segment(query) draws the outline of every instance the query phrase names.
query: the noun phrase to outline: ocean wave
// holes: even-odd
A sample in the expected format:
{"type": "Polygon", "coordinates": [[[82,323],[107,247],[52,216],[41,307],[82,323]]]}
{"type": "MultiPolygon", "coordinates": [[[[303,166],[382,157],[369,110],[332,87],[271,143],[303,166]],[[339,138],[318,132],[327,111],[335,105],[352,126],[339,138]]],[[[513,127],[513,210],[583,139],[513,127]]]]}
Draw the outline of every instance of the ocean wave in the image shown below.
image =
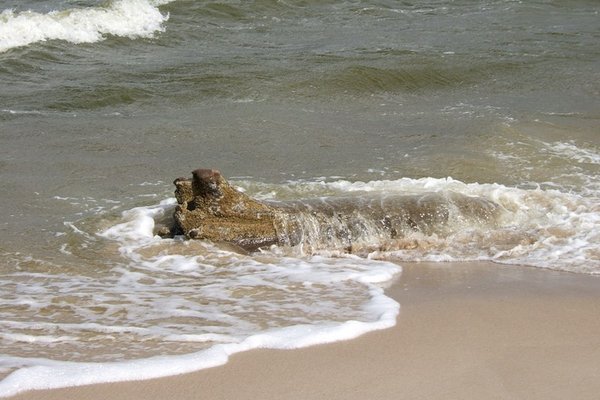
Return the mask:
{"type": "Polygon", "coordinates": [[[46,13],[27,11],[15,13],[11,8],[0,12],[0,53],[11,49],[49,40],[62,40],[73,43],[92,43],[104,40],[109,35],[131,38],[150,38],[157,32],[164,31],[163,23],[168,20],[169,16],[160,12],[157,6],[169,3],[169,0],[156,1],[142,0],[114,0],[104,7],[74,8],[62,10],[56,10],[46,13]]]}
{"type": "Polygon", "coordinates": [[[429,90],[437,90],[475,84],[484,81],[497,74],[505,74],[513,72],[522,66],[517,63],[486,63],[466,65],[462,66],[457,64],[446,66],[442,65],[441,60],[423,58],[407,62],[408,66],[395,68],[361,65],[356,65],[329,72],[314,80],[297,82],[291,85],[294,92],[309,94],[324,92],[328,94],[335,93],[354,94],[392,92],[404,92],[411,93],[429,90]]]}
{"type": "MultiPolygon", "coordinates": [[[[596,244],[600,235],[600,219],[598,212],[597,192],[580,194],[548,188],[523,188],[494,184],[465,183],[454,179],[425,178],[417,179],[404,178],[397,180],[382,180],[367,182],[351,182],[343,180],[336,180],[329,182],[299,182],[279,188],[275,185],[252,185],[252,190],[259,198],[266,200],[291,197],[290,189],[304,197],[345,196],[351,195],[359,201],[377,196],[383,199],[409,195],[429,199],[434,193],[440,201],[431,203],[435,210],[448,213],[448,218],[432,219],[430,229],[422,229],[421,225],[399,232],[394,238],[387,237],[372,229],[362,232],[360,247],[354,247],[352,251],[372,259],[403,261],[466,261],[485,260],[508,264],[516,264],[595,275],[600,274],[600,254],[596,244]],[[499,206],[498,212],[493,218],[477,218],[470,220],[456,209],[456,194],[475,200],[490,201],[499,206]]],[[[319,255],[338,250],[331,246],[327,247],[322,245],[319,255]]],[[[586,158],[591,153],[585,151],[586,158]]],[[[471,213],[477,210],[468,208],[471,213]]],[[[370,226],[364,222],[361,226],[370,226]]]]}

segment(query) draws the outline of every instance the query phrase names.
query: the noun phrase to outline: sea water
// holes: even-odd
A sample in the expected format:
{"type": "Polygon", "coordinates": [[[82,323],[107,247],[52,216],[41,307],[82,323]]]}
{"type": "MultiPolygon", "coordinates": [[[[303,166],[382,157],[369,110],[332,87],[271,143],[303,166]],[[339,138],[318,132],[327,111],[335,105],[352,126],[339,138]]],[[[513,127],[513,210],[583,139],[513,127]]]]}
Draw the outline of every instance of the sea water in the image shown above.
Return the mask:
{"type": "Polygon", "coordinates": [[[401,306],[384,295],[384,287],[400,277],[402,262],[482,260],[587,274],[593,280],[600,272],[600,10],[596,1],[430,1],[417,3],[386,1],[240,1],[49,0],[41,1],[6,1],[0,4],[0,166],[2,210],[0,221],[0,397],[25,390],[155,377],[201,369],[226,362],[230,354],[259,347],[292,348],[345,339],[393,325],[401,306]],[[261,200],[299,200],[330,196],[351,197],[458,193],[497,202],[502,212],[493,222],[475,224],[456,218],[435,233],[414,232],[384,243],[374,235],[366,252],[354,256],[336,248],[274,247],[248,254],[224,244],[154,237],[154,226],[174,211],[173,179],[199,167],[219,169],[238,189],[261,200]]]}

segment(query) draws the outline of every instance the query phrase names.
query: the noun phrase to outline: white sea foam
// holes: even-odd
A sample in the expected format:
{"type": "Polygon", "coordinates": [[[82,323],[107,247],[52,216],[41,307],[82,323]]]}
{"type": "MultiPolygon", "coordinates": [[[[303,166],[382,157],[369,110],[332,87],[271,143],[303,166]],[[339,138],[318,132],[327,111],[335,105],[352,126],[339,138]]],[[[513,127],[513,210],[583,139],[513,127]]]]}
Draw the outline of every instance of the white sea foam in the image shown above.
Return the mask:
{"type": "Polygon", "coordinates": [[[375,185],[355,183],[334,183],[345,187],[349,190],[370,190],[375,186],[380,190],[392,191],[449,190],[472,196],[479,196],[495,201],[504,208],[504,213],[497,225],[478,229],[459,230],[445,238],[416,236],[409,247],[417,244],[418,250],[404,249],[378,255],[384,258],[397,257],[403,260],[455,261],[468,260],[490,260],[503,263],[527,265],[583,273],[600,274],[600,252],[598,248],[600,241],[600,207],[596,197],[590,197],[553,190],[511,188],[497,184],[467,184],[450,179],[436,179],[426,178],[421,180],[379,181],[375,185]]]}
{"type": "Polygon", "coordinates": [[[396,302],[376,292],[377,300],[370,306],[379,310],[386,309],[375,322],[348,321],[342,324],[320,325],[300,325],[265,331],[248,337],[239,343],[220,344],[200,352],[177,356],[155,357],[124,362],[103,363],[63,362],[44,359],[29,359],[13,358],[9,361],[26,365],[32,364],[13,373],[0,383],[0,396],[11,396],[26,390],[56,388],[70,386],[77,386],[98,383],[158,378],[191,372],[224,364],[232,354],[257,348],[292,349],[354,338],[372,330],[389,328],[395,324],[398,306],[396,302]]]}
{"type": "MultiPolygon", "coordinates": [[[[6,109],[2,109],[0,112],[7,113],[13,115],[44,115],[44,113],[40,111],[34,111],[36,110],[31,111],[27,110],[18,110],[6,109]]],[[[3,50],[2,49],[2,38],[0,35],[0,52],[5,51],[3,50]]]]}
{"type": "Polygon", "coordinates": [[[0,333],[0,337],[5,340],[11,342],[17,342],[40,343],[46,344],[69,341],[75,340],[75,338],[70,336],[60,336],[36,335],[15,334],[5,333],[0,333]]]}
{"type": "Polygon", "coordinates": [[[571,142],[555,142],[546,145],[545,151],[553,155],[574,160],[580,163],[600,164],[600,151],[578,147],[574,142],[570,141],[571,142]]]}
{"type": "Polygon", "coordinates": [[[239,254],[207,242],[157,238],[154,234],[155,222],[174,209],[174,198],[156,205],[130,209],[96,235],[87,224],[71,223],[65,235],[71,254],[90,246],[105,259],[97,271],[74,270],[64,274],[57,265],[39,272],[38,260],[30,258],[9,277],[14,286],[0,287],[0,295],[7,300],[0,314],[0,339],[8,350],[18,346],[22,351],[0,358],[0,371],[13,372],[0,383],[0,397],[25,390],[158,377],[197,370],[225,363],[231,354],[259,347],[294,348],[352,338],[365,332],[393,326],[400,306],[384,295],[382,286],[401,269],[394,262],[405,260],[451,261],[456,260],[488,260],[511,264],[522,264],[581,273],[600,274],[600,210],[597,193],[588,195],[539,188],[520,188],[494,184],[465,183],[451,178],[426,178],[353,182],[337,179],[275,185],[244,181],[234,182],[251,195],[267,199],[278,199],[335,195],[413,194],[453,192],[486,198],[499,204],[503,210],[499,219],[487,225],[465,227],[460,224],[446,235],[416,233],[399,239],[385,250],[370,252],[365,259],[334,251],[305,256],[299,249],[277,249],[251,255],[239,254]],[[34,359],[21,354],[36,354],[34,359]]]}
{"type": "MultiPolygon", "coordinates": [[[[497,184],[466,183],[450,178],[433,178],[386,180],[366,182],[352,182],[344,180],[294,183],[294,190],[304,196],[347,196],[350,192],[359,197],[362,193],[384,193],[388,195],[418,195],[434,192],[453,192],[484,198],[498,203],[504,209],[497,223],[480,227],[467,227],[457,224],[449,235],[441,236],[435,235],[427,236],[420,233],[401,238],[389,245],[387,251],[377,251],[370,254],[371,259],[393,259],[403,261],[448,261],[489,260],[501,263],[526,265],[581,273],[600,274],[600,210],[598,178],[584,175],[583,178],[590,179],[590,183],[578,193],[553,189],[543,189],[537,184],[534,189],[513,187],[497,184]]],[[[562,152],[562,156],[593,163],[593,153],[589,150],[567,147],[572,152],[562,152]]],[[[268,184],[263,188],[255,188],[265,200],[289,195],[286,187],[280,192],[268,184]]]]}
{"type": "MultiPolygon", "coordinates": [[[[105,382],[152,378],[188,372],[225,363],[231,354],[259,347],[289,349],[354,338],[366,332],[393,326],[399,310],[399,304],[385,296],[381,285],[400,271],[399,265],[352,257],[332,258],[319,256],[298,258],[265,254],[248,256],[223,250],[208,243],[161,239],[153,235],[154,219],[172,210],[174,199],[169,199],[156,206],[134,208],[125,212],[120,220],[100,234],[101,239],[118,245],[123,261],[98,280],[86,276],[21,273],[28,284],[17,289],[18,296],[4,306],[19,306],[19,316],[1,315],[0,326],[5,334],[0,340],[29,347],[36,358],[6,355],[0,359],[1,370],[13,372],[0,383],[0,396],[8,396],[26,390],[51,388],[105,382]],[[39,310],[57,305],[57,311],[50,319],[39,315],[39,310]],[[122,359],[122,352],[129,354],[129,361],[111,362],[111,352],[115,354],[112,359],[122,359]],[[80,355],[77,359],[62,359],[63,354],[80,355]],[[59,349],[55,354],[49,344],[59,349]],[[131,357],[132,352],[143,356],[131,357]],[[88,362],[99,356],[97,362],[88,362]]],[[[73,228],[73,235],[89,234],[73,228]]]]}
{"type": "Polygon", "coordinates": [[[16,13],[10,9],[5,10],[0,13],[0,52],[42,41],[53,40],[62,40],[74,43],[91,43],[105,40],[106,34],[131,38],[148,38],[164,30],[163,23],[168,20],[168,15],[161,13],[157,6],[171,2],[169,1],[132,0],[113,0],[105,7],[76,8],[52,11],[46,14],[30,11],[16,13]]]}

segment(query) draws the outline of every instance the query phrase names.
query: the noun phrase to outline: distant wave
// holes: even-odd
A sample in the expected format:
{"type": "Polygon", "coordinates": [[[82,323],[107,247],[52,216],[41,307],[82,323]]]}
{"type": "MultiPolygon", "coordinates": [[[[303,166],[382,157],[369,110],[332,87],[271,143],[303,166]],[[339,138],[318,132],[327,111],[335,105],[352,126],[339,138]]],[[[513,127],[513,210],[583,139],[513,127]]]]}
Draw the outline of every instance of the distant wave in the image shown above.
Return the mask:
{"type": "Polygon", "coordinates": [[[91,43],[100,41],[105,39],[106,35],[112,35],[131,38],[152,37],[156,31],[165,31],[162,24],[169,18],[168,14],[161,13],[157,6],[170,3],[174,0],[113,0],[103,7],[75,8],[63,10],[55,10],[45,14],[29,11],[16,13],[10,9],[5,10],[0,13],[0,52],[4,52],[10,49],[48,40],[62,40],[74,43],[91,43]]]}
{"type": "Polygon", "coordinates": [[[325,92],[329,95],[333,93],[374,93],[387,91],[392,92],[414,92],[454,87],[476,83],[488,79],[495,74],[505,74],[514,72],[522,66],[517,63],[501,62],[462,65],[456,64],[448,66],[440,64],[437,60],[424,58],[412,60],[413,66],[394,68],[381,68],[357,64],[353,66],[339,69],[314,80],[296,83],[293,89],[302,93],[311,92],[315,90],[325,92]]]}

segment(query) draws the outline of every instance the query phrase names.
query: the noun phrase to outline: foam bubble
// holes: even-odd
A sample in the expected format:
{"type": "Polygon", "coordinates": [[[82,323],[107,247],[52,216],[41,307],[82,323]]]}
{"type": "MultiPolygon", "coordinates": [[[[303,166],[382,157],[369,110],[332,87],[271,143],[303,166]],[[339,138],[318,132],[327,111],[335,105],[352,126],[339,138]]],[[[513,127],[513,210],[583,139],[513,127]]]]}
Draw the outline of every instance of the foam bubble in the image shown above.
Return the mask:
{"type": "Polygon", "coordinates": [[[153,37],[154,33],[164,31],[163,24],[168,19],[168,15],[164,15],[159,11],[158,6],[171,1],[125,0],[116,0],[111,2],[105,7],[75,8],[51,12],[44,14],[31,11],[16,13],[12,10],[5,10],[0,13],[0,52],[38,42],[50,40],[62,40],[74,43],[91,43],[104,40],[107,35],[127,37],[132,39],[153,37]]]}

